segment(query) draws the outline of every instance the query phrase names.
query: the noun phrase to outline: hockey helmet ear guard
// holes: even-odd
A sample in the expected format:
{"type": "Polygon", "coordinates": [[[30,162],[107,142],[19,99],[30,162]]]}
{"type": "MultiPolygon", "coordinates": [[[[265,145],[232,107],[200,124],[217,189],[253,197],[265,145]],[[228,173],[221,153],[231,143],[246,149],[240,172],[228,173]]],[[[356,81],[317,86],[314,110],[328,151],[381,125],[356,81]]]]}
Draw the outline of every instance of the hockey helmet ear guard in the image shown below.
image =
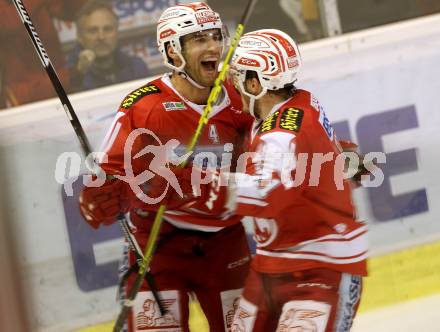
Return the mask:
{"type": "Polygon", "coordinates": [[[186,62],[182,54],[182,37],[191,34],[208,30],[219,29],[223,46],[221,50],[225,50],[225,46],[229,39],[226,27],[223,24],[218,13],[214,12],[208,5],[202,2],[195,2],[193,3],[176,5],[165,10],[159,19],[157,29],[157,37],[158,47],[161,54],[165,65],[173,70],[183,74],[189,79],[192,84],[200,88],[204,88],[189,78],[185,71],[186,62]],[[167,53],[167,45],[170,45],[181,61],[181,65],[177,66],[173,64],[167,53]]]}

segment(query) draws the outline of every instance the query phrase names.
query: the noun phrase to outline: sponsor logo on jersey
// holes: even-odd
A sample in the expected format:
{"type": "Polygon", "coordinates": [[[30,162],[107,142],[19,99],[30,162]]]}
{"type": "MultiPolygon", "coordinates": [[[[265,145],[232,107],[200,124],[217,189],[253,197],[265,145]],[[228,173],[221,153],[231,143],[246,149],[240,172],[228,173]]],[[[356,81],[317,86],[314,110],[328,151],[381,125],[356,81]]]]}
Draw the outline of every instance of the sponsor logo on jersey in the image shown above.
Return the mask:
{"type": "Polygon", "coordinates": [[[298,132],[300,129],[304,113],[302,112],[304,111],[294,108],[286,108],[281,115],[279,126],[281,129],[298,132]]]}
{"type": "Polygon", "coordinates": [[[168,111],[185,110],[186,110],[186,107],[184,103],[182,102],[164,102],[163,105],[165,110],[168,111]]]}
{"type": "Polygon", "coordinates": [[[332,126],[323,109],[321,105],[319,108],[320,109],[319,120],[319,121],[327,135],[328,136],[329,140],[333,141],[334,131],[332,126]]]}
{"type": "Polygon", "coordinates": [[[313,108],[318,112],[320,112],[321,107],[319,102],[317,98],[313,95],[311,95],[311,99],[310,103],[313,108]]]}
{"type": "Polygon", "coordinates": [[[271,115],[267,118],[266,118],[262,124],[259,132],[262,133],[264,133],[273,129],[276,127],[277,118],[279,114],[279,111],[277,111],[271,115]]]}
{"type": "Polygon", "coordinates": [[[152,84],[148,84],[136,90],[135,90],[128,95],[126,96],[121,105],[122,108],[128,109],[143,97],[147,95],[158,93],[162,92],[161,91],[156,85],[152,84]]]}

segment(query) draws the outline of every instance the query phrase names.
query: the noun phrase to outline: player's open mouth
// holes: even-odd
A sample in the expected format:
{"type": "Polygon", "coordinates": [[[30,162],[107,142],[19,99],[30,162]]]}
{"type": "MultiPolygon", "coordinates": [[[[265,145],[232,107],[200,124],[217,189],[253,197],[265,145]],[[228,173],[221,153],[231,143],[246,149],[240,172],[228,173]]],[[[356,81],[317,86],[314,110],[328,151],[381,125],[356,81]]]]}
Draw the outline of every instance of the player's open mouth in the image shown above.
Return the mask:
{"type": "Polygon", "coordinates": [[[208,71],[216,71],[217,69],[217,61],[214,61],[208,60],[206,61],[201,61],[201,64],[204,69],[208,71]]]}

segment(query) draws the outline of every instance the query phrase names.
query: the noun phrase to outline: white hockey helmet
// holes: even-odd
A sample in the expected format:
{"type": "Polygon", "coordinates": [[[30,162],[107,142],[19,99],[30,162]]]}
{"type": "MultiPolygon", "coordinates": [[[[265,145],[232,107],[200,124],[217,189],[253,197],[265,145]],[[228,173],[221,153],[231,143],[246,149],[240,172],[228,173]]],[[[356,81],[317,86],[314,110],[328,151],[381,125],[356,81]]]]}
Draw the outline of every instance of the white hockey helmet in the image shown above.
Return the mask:
{"type": "Polygon", "coordinates": [[[174,70],[184,73],[184,69],[186,62],[182,54],[181,37],[193,33],[213,29],[220,29],[223,37],[223,41],[226,41],[226,36],[225,29],[218,13],[214,12],[208,5],[202,2],[195,2],[187,4],[180,4],[169,8],[164,11],[159,19],[157,29],[157,40],[160,53],[161,52],[165,65],[174,70]],[[173,64],[166,53],[166,47],[169,42],[183,63],[178,67],[173,64]]]}
{"type": "Polygon", "coordinates": [[[251,98],[251,114],[253,111],[253,104],[255,100],[260,98],[269,90],[276,90],[291,86],[296,82],[298,73],[302,64],[298,47],[293,39],[285,33],[279,30],[273,29],[263,29],[244,34],[241,38],[237,48],[232,59],[232,66],[233,72],[243,93],[251,98]],[[244,87],[247,71],[255,71],[263,90],[257,96],[248,93],[244,87]]]}

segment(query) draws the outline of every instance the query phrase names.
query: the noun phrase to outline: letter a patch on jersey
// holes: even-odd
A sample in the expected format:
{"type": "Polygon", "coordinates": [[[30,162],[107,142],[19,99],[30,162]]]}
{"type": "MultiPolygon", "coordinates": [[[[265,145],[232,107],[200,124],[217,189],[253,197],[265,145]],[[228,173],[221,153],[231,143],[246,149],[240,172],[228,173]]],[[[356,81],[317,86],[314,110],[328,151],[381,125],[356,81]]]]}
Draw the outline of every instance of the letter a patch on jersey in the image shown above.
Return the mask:
{"type": "Polygon", "coordinates": [[[219,143],[220,141],[220,139],[218,133],[217,128],[215,124],[210,124],[209,129],[209,138],[211,139],[212,143],[219,143]]]}
{"type": "Polygon", "coordinates": [[[121,105],[121,107],[127,109],[129,108],[137,102],[143,97],[147,95],[158,93],[162,92],[161,91],[156,85],[152,84],[148,84],[144,86],[135,90],[128,95],[126,96],[121,105]]]}
{"type": "Polygon", "coordinates": [[[300,130],[301,125],[304,114],[302,110],[294,108],[286,108],[281,115],[279,124],[279,128],[286,130],[297,132],[300,130]]]}

